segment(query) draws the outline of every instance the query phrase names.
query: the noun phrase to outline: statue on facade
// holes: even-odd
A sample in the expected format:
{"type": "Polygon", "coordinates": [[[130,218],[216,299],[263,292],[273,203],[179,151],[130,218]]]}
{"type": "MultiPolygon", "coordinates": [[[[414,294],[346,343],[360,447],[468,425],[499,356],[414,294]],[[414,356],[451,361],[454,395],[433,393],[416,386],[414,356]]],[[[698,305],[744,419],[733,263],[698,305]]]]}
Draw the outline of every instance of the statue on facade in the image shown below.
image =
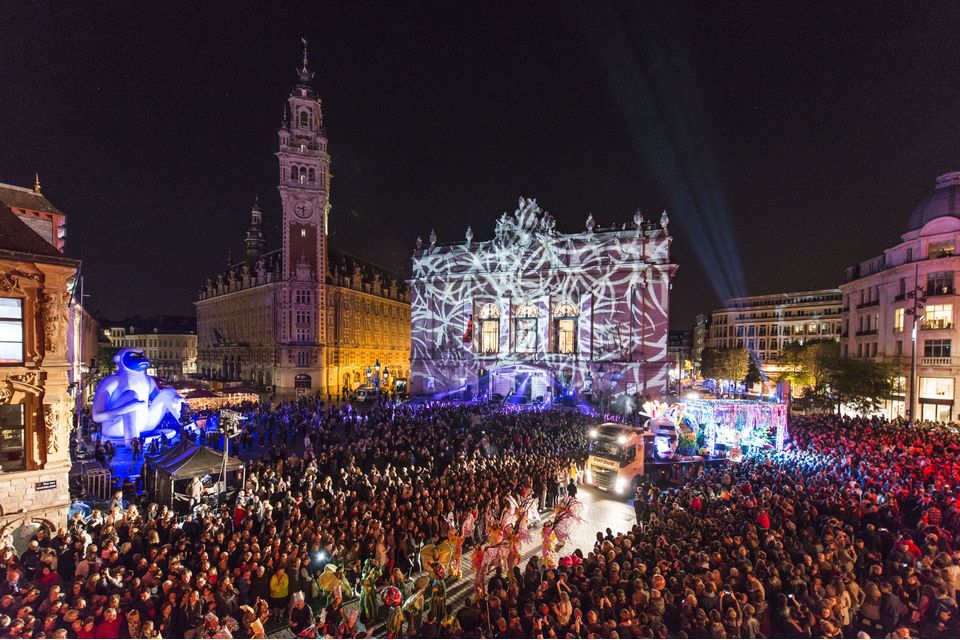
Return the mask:
{"type": "Polygon", "coordinates": [[[591,212],[588,216],[586,223],[586,229],[588,233],[593,233],[595,226],[595,221],[591,212]]]}
{"type": "Polygon", "coordinates": [[[429,237],[430,244],[430,248],[434,247],[437,241],[437,236],[436,231],[432,229],[430,234],[429,237]]]}
{"type": "Polygon", "coordinates": [[[156,427],[168,412],[179,421],[183,399],[174,389],[159,389],[154,378],[146,373],[149,363],[142,351],[124,347],[112,358],[118,366],[117,372],[102,379],[97,387],[93,404],[92,419],[101,425],[101,432],[108,437],[123,438],[127,442],[156,427]]]}
{"type": "Polygon", "coordinates": [[[666,210],[665,209],[662,213],[660,222],[661,226],[664,230],[666,230],[669,223],[669,217],[666,210]]]}
{"type": "Polygon", "coordinates": [[[469,247],[471,243],[474,236],[472,229],[472,227],[468,225],[465,235],[467,247],[469,247]]]}

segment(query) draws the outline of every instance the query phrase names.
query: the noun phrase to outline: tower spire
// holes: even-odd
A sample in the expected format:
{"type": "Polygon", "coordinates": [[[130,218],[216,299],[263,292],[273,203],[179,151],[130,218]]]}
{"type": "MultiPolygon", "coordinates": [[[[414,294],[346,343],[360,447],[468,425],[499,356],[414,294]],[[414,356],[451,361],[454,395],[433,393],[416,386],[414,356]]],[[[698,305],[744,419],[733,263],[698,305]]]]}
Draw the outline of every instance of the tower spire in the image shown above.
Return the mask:
{"type": "Polygon", "coordinates": [[[302,67],[298,70],[301,85],[308,85],[314,74],[309,69],[308,46],[308,40],[303,36],[301,40],[303,44],[303,52],[302,67]]]}
{"type": "Polygon", "coordinates": [[[40,194],[41,192],[41,185],[40,185],[38,172],[35,172],[35,177],[34,192],[40,194]]]}

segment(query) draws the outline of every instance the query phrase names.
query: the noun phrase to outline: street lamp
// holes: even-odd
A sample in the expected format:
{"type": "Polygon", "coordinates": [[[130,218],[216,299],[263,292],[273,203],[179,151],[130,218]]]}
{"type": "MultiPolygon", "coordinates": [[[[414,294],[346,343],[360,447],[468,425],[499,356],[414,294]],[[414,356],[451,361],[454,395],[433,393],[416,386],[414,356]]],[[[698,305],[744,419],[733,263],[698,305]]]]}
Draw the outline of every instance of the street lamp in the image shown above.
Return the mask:
{"type": "Polygon", "coordinates": [[[927,298],[923,297],[924,289],[918,284],[918,265],[915,271],[915,285],[913,289],[905,294],[905,298],[912,301],[912,307],[905,309],[905,313],[913,318],[911,340],[911,363],[909,387],[909,426],[915,426],[915,406],[917,397],[916,390],[917,374],[916,365],[917,328],[918,322],[922,322],[925,316],[921,313],[927,298]]]}

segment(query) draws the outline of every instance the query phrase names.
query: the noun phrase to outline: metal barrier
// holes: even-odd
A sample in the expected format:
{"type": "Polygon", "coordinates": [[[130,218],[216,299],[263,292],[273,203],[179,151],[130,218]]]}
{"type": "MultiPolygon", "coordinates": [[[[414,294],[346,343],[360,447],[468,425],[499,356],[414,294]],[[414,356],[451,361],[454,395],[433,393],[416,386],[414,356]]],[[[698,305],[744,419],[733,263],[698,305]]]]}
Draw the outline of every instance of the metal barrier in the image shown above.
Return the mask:
{"type": "Polygon", "coordinates": [[[108,469],[98,469],[85,472],[84,477],[87,496],[91,498],[106,500],[111,497],[113,489],[113,479],[112,472],[108,469]]]}

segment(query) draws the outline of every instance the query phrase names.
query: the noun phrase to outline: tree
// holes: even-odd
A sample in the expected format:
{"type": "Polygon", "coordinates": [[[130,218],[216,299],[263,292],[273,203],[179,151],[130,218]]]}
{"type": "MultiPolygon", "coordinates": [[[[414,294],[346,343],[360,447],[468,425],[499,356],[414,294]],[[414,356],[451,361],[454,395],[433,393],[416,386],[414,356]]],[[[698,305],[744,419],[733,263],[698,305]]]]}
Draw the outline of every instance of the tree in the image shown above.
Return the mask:
{"type": "Polygon", "coordinates": [[[751,386],[757,384],[761,384],[763,381],[763,375],[752,358],[749,358],[748,363],[748,369],[747,373],[743,379],[743,381],[746,385],[751,386]]]}
{"type": "Polygon", "coordinates": [[[862,358],[836,358],[833,363],[828,376],[828,383],[838,414],[843,403],[851,405],[859,412],[866,414],[881,410],[883,401],[891,398],[894,390],[894,382],[897,372],[893,365],[862,358]]]}
{"type": "Polygon", "coordinates": [[[701,372],[704,378],[737,382],[743,381],[748,373],[750,362],[749,354],[745,348],[732,348],[728,349],[706,349],[702,352],[701,361],[701,372]]]}
{"type": "Polygon", "coordinates": [[[789,381],[791,385],[799,389],[808,388],[813,389],[817,393],[822,393],[824,385],[835,362],[840,356],[839,342],[829,340],[815,340],[801,344],[797,342],[791,342],[782,349],[779,359],[780,366],[786,370],[780,376],[781,381],[789,381]]]}

